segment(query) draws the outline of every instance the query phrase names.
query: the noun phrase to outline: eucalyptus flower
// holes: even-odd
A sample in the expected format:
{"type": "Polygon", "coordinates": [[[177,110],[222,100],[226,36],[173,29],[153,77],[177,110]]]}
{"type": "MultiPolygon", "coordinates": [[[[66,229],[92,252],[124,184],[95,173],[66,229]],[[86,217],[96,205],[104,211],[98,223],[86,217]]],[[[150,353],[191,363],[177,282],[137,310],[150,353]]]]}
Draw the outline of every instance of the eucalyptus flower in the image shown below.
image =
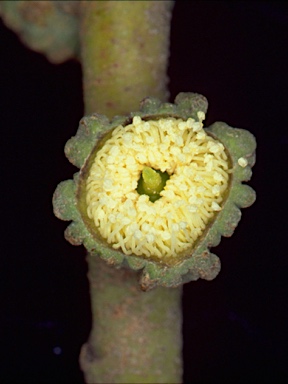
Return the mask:
{"type": "Polygon", "coordinates": [[[93,114],[82,119],[77,134],[66,143],[65,152],[69,160],[81,170],[72,179],[60,183],[55,192],[53,200],[55,216],[72,222],[65,231],[65,238],[74,245],[83,244],[91,254],[104,259],[108,264],[142,271],[140,282],[142,289],[146,290],[158,285],[170,287],[201,278],[212,280],[220,270],[220,259],[210,252],[210,248],[219,244],[221,236],[231,236],[241,217],[240,208],[251,206],[255,199],[255,191],[242,182],[250,180],[251,168],[254,164],[256,143],[252,134],[245,130],[231,127],[220,121],[207,128],[202,127],[208,104],[204,96],[193,93],[180,93],[175,100],[175,104],[163,103],[153,97],[142,100],[139,111],[133,112],[128,116],[117,116],[111,122],[103,115],[93,114]]]}
{"type": "Polygon", "coordinates": [[[79,34],[79,1],[28,1],[24,0],[12,1],[2,0],[0,3],[0,15],[6,25],[17,33],[22,42],[30,48],[45,55],[52,63],[61,63],[71,58],[78,58],[80,49],[79,34]]]}

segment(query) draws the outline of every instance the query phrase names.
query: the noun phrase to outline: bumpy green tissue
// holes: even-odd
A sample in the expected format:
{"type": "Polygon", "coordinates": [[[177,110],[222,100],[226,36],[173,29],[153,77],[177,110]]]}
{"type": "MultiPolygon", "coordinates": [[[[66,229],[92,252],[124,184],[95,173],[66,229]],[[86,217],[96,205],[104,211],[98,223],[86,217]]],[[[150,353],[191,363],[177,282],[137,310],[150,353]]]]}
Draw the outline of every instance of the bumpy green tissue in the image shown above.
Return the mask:
{"type": "Polygon", "coordinates": [[[72,58],[77,58],[79,55],[79,26],[78,9],[79,1],[4,1],[0,1],[0,16],[8,27],[17,33],[22,42],[30,48],[47,56],[50,61],[54,63],[60,63],[72,58]]]}

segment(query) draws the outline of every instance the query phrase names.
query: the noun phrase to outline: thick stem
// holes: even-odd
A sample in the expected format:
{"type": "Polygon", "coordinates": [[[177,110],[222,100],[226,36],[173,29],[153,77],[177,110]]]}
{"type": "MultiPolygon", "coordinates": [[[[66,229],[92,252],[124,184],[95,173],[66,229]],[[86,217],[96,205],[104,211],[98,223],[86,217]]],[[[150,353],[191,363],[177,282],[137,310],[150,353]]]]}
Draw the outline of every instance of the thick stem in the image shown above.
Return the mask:
{"type": "Polygon", "coordinates": [[[158,288],[148,292],[141,292],[136,274],[128,270],[115,270],[96,258],[88,255],[89,275],[92,305],[93,327],[88,341],[82,348],[80,359],[87,383],[180,383],[182,371],[181,354],[182,348],[181,323],[181,289],[174,289],[158,288]]]}
{"type": "Polygon", "coordinates": [[[172,1],[81,1],[81,42],[85,107],[86,113],[99,112],[111,117],[138,109],[140,100],[147,96],[153,96],[164,100],[168,98],[167,85],[167,67],[169,48],[169,36],[172,1]]]}
{"type": "MultiPolygon", "coordinates": [[[[181,288],[171,289],[158,288],[150,292],[141,292],[136,273],[129,270],[117,270],[108,266],[98,258],[88,255],[88,259],[92,315],[92,330],[88,341],[81,350],[80,363],[87,383],[181,383],[182,366],[181,359],[182,342],[181,329],[182,320],[181,309],[181,288]]],[[[85,109],[86,113],[99,112],[110,117],[138,109],[139,101],[147,96],[154,96],[166,101],[168,96],[167,87],[167,68],[172,1],[81,1],[81,38],[85,109]]]]}

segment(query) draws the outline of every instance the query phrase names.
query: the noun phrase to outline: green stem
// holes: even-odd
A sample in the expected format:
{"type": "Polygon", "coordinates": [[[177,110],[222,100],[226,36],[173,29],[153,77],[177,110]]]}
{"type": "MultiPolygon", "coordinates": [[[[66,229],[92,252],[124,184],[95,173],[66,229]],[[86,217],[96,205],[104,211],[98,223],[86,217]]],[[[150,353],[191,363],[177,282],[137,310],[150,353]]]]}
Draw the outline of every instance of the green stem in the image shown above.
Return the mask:
{"type": "Polygon", "coordinates": [[[81,42],[85,108],[87,113],[95,112],[102,113],[111,117],[138,109],[140,100],[147,96],[153,96],[164,100],[168,98],[167,85],[167,65],[169,49],[169,36],[172,1],[81,1],[81,16],[82,20],[81,27],[81,42]]]}
{"type": "Polygon", "coordinates": [[[182,349],[181,324],[181,289],[175,289],[157,288],[148,292],[140,292],[137,274],[129,270],[116,270],[106,265],[97,258],[88,255],[89,273],[92,307],[93,327],[87,343],[82,347],[80,359],[87,383],[180,383],[182,371],[181,354],[182,349]]]}
{"type": "MultiPolygon", "coordinates": [[[[87,383],[181,383],[182,368],[181,355],[182,345],[181,326],[182,322],[181,307],[181,288],[171,289],[158,288],[149,292],[142,292],[139,287],[137,274],[127,269],[118,270],[107,265],[98,258],[88,255],[88,260],[92,316],[92,329],[88,342],[81,348],[80,363],[87,383]]],[[[169,47],[169,27],[172,5],[171,1],[81,1],[81,36],[84,94],[85,107],[86,113],[96,112],[112,116],[129,112],[138,109],[139,101],[147,96],[154,96],[166,101],[168,96],[166,75],[169,47]]]]}

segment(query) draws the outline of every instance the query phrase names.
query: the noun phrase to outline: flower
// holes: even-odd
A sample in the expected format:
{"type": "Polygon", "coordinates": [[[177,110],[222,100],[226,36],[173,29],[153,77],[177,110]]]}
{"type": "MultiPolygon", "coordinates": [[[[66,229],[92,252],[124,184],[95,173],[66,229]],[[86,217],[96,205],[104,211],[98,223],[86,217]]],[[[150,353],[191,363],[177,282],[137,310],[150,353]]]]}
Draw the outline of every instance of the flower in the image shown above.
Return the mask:
{"type": "Polygon", "coordinates": [[[127,117],[116,117],[111,122],[104,116],[95,114],[83,118],[76,136],[69,140],[65,148],[66,154],[70,161],[81,169],[72,180],[61,182],[54,194],[54,212],[58,218],[72,221],[65,233],[67,240],[74,244],[84,244],[89,252],[105,260],[112,265],[129,267],[135,270],[143,269],[140,284],[144,290],[160,285],[169,287],[200,278],[211,280],[218,274],[220,267],[219,259],[208,250],[219,243],[221,236],[231,236],[241,216],[240,207],[250,206],[255,200],[255,192],[242,182],[250,179],[255,159],[255,139],[247,130],[231,128],[226,123],[216,123],[204,130],[203,123],[207,109],[207,100],[201,95],[190,93],[180,93],[175,100],[175,104],[163,103],[153,98],[147,98],[141,103],[140,110],[132,113],[127,117]]]}
{"type": "Polygon", "coordinates": [[[71,58],[78,58],[80,50],[79,35],[79,18],[77,14],[78,1],[26,1],[22,0],[18,1],[10,1],[2,0],[0,3],[0,15],[6,25],[17,33],[22,42],[30,48],[45,55],[53,63],[61,63],[71,58]]]}

